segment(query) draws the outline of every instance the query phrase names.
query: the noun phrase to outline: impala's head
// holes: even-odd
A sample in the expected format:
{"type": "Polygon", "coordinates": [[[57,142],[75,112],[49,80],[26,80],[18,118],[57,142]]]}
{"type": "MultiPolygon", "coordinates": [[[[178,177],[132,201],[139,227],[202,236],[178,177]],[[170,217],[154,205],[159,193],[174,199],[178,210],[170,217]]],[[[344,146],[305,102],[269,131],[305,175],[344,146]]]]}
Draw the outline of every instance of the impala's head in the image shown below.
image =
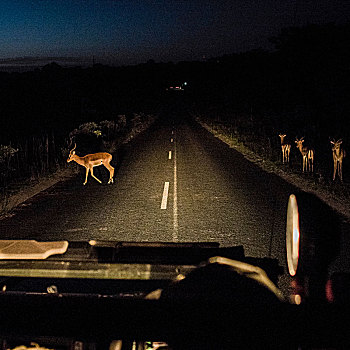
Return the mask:
{"type": "Polygon", "coordinates": [[[279,134],[280,139],[282,147],[286,142],[285,141],[286,134],[279,134]]]}
{"type": "Polygon", "coordinates": [[[330,142],[333,146],[331,147],[335,148],[339,148],[343,141],[341,140],[343,139],[340,139],[336,141],[335,140],[336,139],[331,140],[330,142]]]}
{"type": "Polygon", "coordinates": [[[296,138],[295,143],[296,143],[296,147],[302,147],[302,145],[304,141],[304,137],[303,137],[300,139],[296,138]]]}
{"type": "Polygon", "coordinates": [[[75,154],[76,143],[74,147],[70,152],[67,160],[68,163],[72,161],[73,159],[73,157],[75,154]]]}

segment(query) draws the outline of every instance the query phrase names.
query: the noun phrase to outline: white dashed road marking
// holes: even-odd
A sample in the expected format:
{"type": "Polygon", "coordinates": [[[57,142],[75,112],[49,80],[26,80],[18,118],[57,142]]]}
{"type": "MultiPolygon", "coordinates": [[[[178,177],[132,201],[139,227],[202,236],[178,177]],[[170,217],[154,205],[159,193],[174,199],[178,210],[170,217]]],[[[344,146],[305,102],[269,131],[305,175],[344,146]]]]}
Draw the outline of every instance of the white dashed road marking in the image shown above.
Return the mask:
{"type": "Polygon", "coordinates": [[[164,185],[162,200],[161,205],[161,209],[166,209],[167,207],[167,203],[169,188],[169,182],[165,182],[164,185]]]}

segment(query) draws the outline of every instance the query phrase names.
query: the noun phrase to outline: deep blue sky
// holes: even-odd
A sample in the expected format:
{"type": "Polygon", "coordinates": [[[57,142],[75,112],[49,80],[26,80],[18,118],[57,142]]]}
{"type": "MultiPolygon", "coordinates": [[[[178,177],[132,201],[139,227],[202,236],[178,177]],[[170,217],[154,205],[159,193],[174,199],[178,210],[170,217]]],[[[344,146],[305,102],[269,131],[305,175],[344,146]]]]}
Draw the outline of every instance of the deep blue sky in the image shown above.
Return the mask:
{"type": "Polygon", "coordinates": [[[0,0],[0,59],[28,56],[32,57],[86,57],[90,59],[95,55],[96,61],[119,64],[133,64],[153,59],[158,62],[163,61],[195,60],[254,49],[259,47],[270,48],[268,38],[278,34],[281,27],[311,23],[324,23],[328,22],[345,23],[350,17],[350,0],[165,0],[40,0],[0,0]]]}

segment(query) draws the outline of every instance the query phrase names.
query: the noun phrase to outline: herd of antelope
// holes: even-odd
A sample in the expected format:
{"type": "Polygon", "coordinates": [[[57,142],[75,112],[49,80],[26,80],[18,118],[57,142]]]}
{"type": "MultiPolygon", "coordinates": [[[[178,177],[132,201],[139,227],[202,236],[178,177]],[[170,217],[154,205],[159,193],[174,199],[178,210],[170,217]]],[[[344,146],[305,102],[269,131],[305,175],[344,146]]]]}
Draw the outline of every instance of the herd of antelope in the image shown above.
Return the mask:
{"type": "MultiPolygon", "coordinates": [[[[346,156],[346,152],[342,146],[342,138],[336,141],[334,140],[330,140],[333,158],[333,181],[335,180],[337,172],[339,177],[340,181],[343,181],[342,170],[342,166],[343,160],[346,156]]],[[[313,172],[314,168],[314,157],[315,153],[314,149],[303,145],[304,137],[300,139],[296,138],[295,142],[296,146],[299,150],[302,156],[303,162],[303,172],[313,172]]],[[[291,145],[286,140],[286,134],[278,134],[281,140],[282,158],[282,163],[288,163],[291,149],[291,145]]]]}
{"type": "MultiPolygon", "coordinates": [[[[74,161],[80,165],[84,166],[86,169],[86,174],[84,183],[84,186],[87,182],[89,171],[92,177],[100,183],[102,182],[93,174],[93,167],[103,165],[106,167],[110,174],[108,183],[113,183],[114,169],[110,164],[112,157],[110,153],[103,152],[85,155],[84,157],[80,157],[75,154],[76,144],[70,152],[67,161],[68,162],[74,161]]],[[[334,182],[337,172],[341,182],[343,181],[342,170],[342,162],[346,155],[346,153],[342,145],[342,139],[335,141],[334,139],[330,141],[332,146],[333,164],[334,168],[333,175],[333,180],[334,182]]],[[[303,162],[303,172],[313,172],[314,168],[314,157],[315,153],[314,149],[308,147],[303,145],[304,137],[300,139],[296,138],[295,143],[302,156],[303,162]]],[[[288,163],[291,149],[291,145],[286,140],[286,134],[278,134],[281,140],[282,160],[283,163],[288,163]]]]}

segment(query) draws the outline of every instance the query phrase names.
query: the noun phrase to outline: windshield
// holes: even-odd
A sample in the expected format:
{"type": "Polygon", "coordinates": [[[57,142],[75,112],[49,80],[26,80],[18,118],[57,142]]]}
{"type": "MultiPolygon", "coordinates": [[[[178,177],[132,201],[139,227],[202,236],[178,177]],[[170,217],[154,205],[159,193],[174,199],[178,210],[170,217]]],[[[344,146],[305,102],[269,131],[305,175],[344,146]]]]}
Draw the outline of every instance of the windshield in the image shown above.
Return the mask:
{"type": "MultiPolygon", "coordinates": [[[[143,290],[139,286],[120,288],[118,295],[143,297],[159,289],[158,297],[168,281],[184,278],[203,262],[217,256],[261,267],[278,290],[275,294],[293,304],[301,304],[310,298],[329,303],[345,301],[349,269],[350,166],[346,154],[350,140],[349,117],[350,7],[348,1],[171,1],[98,0],[78,1],[18,1],[1,1],[0,42],[0,269],[2,278],[44,278],[67,279],[65,287],[45,286],[45,293],[69,290],[69,283],[82,284],[73,293],[86,289],[95,295],[100,288],[110,294],[107,280],[131,279],[152,279],[163,282],[152,284],[143,290]],[[204,251],[191,260],[195,249],[204,251]],[[85,281],[92,279],[97,283],[93,287],[85,281]]],[[[12,290],[38,292],[41,288],[20,286],[12,290]]],[[[9,293],[11,284],[4,282],[0,287],[9,293]]]]}

